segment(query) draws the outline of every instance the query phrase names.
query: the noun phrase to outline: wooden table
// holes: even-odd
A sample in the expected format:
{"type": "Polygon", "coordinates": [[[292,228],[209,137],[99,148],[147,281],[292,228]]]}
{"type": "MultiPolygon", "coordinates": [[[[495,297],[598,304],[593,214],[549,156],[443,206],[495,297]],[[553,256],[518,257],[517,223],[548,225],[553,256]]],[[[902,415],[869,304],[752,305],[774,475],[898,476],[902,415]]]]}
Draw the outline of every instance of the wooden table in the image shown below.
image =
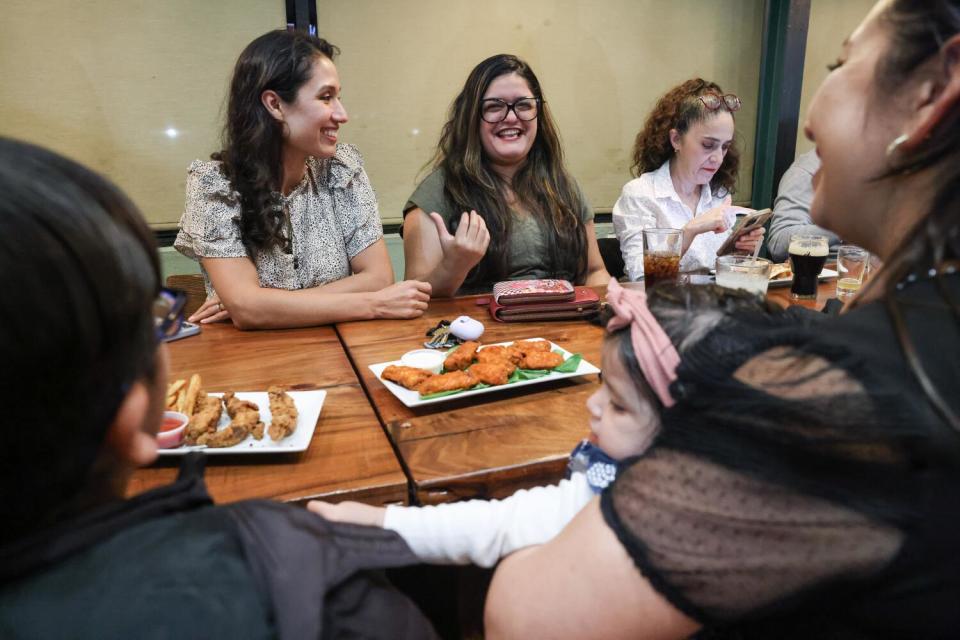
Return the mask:
{"type": "Polygon", "coordinates": [[[820,311],[829,299],[836,297],[836,278],[818,282],[817,298],[808,300],[795,300],[791,298],[789,286],[771,287],[768,290],[767,298],[778,303],[784,307],[797,305],[820,311]]]}
{"type": "MultiPolygon", "coordinates": [[[[218,503],[253,498],[269,498],[297,502],[316,497],[359,500],[373,504],[408,501],[407,481],[392,449],[356,377],[332,327],[274,331],[242,332],[227,324],[205,326],[201,335],[170,343],[171,380],[200,373],[205,391],[264,391],[274,383],[300,390],[324,389],[328,392],[310,445],[306,452],[285,454],[208,455],[206,478],[211,495],[218,503]]],[[[132,495],[174,480],[180,459],[168,457],[134,475],[127,491],[132,495]]]]}
{"type": "Polygon", "coordinates": [[[395,445],[411,481],[416,501],[427,504],[477,497],[505,497],[520,488],[556,482],[563,474],[570,450],[589,433],[586,400],[599,386],[597,374],[498,392],[411,409],[403,405],[371,372],[368,365],[398,359],[406,352],[423,346],[426,331],[443,319],[450,320],[465,314],[483,322],[487,328],[481,341],[491,343],[538,337],[548,339],[571,352],[582,354],[587,361],[599,367],[603,329],[583,321],[528,323],[501,323],[491,320],[485,307],[476,306],[477,297],[432,300],[424,317],[411,321],[374,321],[337,324],[338,333],[382,422],[395,445]]]}

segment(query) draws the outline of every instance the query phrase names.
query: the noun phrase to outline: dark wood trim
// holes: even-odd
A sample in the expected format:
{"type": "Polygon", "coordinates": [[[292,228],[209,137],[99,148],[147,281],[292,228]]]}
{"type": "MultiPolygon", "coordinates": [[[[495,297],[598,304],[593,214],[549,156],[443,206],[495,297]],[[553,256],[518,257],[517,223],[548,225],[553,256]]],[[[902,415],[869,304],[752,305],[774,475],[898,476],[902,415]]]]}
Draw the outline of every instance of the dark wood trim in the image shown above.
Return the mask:
{"type": "Polygon", "coordinates": [[[780,179],[795,157],[806,43],[809,24],[810,0],[767,0],[765,8],[761,61],[758,113],[751,202],[754,208],[771,207],[780,179]]]}
{"type": "Polygon", "coordinates": [[[317,13],[316,0],[285,0],[287,23],[287,28],[307,32],[313,35],[317,35],[318,31],[317,24],[317,13]]]}

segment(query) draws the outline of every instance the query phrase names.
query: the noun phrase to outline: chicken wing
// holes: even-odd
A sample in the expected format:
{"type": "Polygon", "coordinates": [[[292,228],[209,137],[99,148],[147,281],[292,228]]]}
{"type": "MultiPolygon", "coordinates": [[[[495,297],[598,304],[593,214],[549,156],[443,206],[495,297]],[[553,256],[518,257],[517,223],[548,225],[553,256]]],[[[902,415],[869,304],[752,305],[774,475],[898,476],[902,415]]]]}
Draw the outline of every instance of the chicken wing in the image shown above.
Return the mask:
{"type": "Polygon", "coordinates": [[[490,385],[502,385],[507,383],[510,376],[517,367],[508,361],[502,360],[474,364],[467,371],[481,382],[490,385]]]}
{"type": "Polygon", "coordinates": [[[399,365],[390,365],[384,369],[381,375],[382,379],[397,383],[406,388],[414,390],[425,380],[435,375],[427,370],[418,368],[399,365]]]}
{"type": "Polygon", "coordinates": [[[477,384],[477,380],[475,376],[468,371],[455,371],[447,373],[433,376],[421,383],[417,389],[421,396],[424,396],[440,392],[469,389],[477,384]]]}
{"type": "Polygon", "coordinates": [[[541,370],[549,370],[561,365],[564,361],[563,355],[549,351],[529,351],[525,356],[519,366],[524,369],[541,370]]]}
{"type": "Polygon", "coordinates": [[[472,364],[473,360],[479,346],[479,343],[475,341],[466,341],[450,353],[444,361],[444,369],[449,372],[459,370],[465,370],[472,364]]]}
{"type": "Polygon", "coordinates": [[[506,361],[515,365],[519,363],[523,356],[519,350],[512,346],[507,347],[496,345],[484,347],[476,353],[476,358],[478,362],[482,363],[502,361],[506,361]]]}
{"type": "Polygon", "coordinates": [[[512,346],[521,352],[525,356],[533,352],[550,352],[551,348],[551,343],[547,340],[524,340],[520,341],[515,341],[512,346]]]}
{"type": "Polygon", "coordinates": [[[293,398],[286,393],[280,387],[274,386],[268,389],[269,400],[271,415],[271,424],[268,431],[271,438],[276,441],[280,440],[289,436],[296,430],[298,414],[293,398]]]}

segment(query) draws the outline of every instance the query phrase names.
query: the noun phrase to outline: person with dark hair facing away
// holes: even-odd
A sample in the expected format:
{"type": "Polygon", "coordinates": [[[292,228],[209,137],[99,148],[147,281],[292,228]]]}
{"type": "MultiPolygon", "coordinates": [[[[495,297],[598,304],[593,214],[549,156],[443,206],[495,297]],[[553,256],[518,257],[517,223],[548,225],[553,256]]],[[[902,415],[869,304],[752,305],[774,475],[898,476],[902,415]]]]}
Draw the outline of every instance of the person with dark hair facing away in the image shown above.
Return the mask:
{"type": "Polygon", "coordinates": [[[296,327],[362,319],[419,317],[426,308],[431,293],[428,283],[408,281],[395,284],[375,197],[357,148],[338,142],[339,130],[349,119],[340,97],[341,85],[333,59],[339,50],[323,39],[300,32],[279,30],[266,33],[249,44],[237,59],[230,88],[222,150],[212,155],[212,162],[193,161],[187,176],[186,203],[175,245],[181,253],[200,262],[209,298],[190,319],[210,322],[229,318],[240,329],[296,327]]]}
{"type": "MultiPolygon", "coordinates": [[[[829,316],[796,306],[782,314],[783,322],[734,315],[682,355],[670,392],[677,404],[662,413],[660,432],[648,451],[620,471],[614,484],[577,514],[563,532],[545,544],[501,561],[487,595],[485,637],[687,638],[702,629],[706,638],[956,639],[960,621],[960,393],[960,5],[960,0],[881,0],[843,44],[836,64],[812,100],[804,128],[823,164],[813,179],[812,221],[882,258],[884,266],[840,315],[829,316]]],[[[651,310],[669,334],[671,318],[651,300],[651,310]]]]}
{"type": "MultiPolygon", "coordinates": [[[[681,272],[712,268],[715,263],[716,253],[728,236],[736,213],[748,213],[749,209],[731,206],[731,196],[735,189],[739,166],[739,151],[736,146],[734,113],[741,107],[740,98],[733,94],[725,94],[718,84],[695,78],[674,87],[659,99],[635,139],[632,170],[636,178],[626,184],[613,209],[612,218],[629,280],[637,280],[644,275],[642,229],[655,228],[682,229],[681,272]]],[[[737,240],[735,249],[752,253],[758,243],[762,242],[763,230],[759,228],[737,240]]]]}
{"type": "Polygon", "coordinates": [[[160,288],[160,270],[152,233],[128,198],[104,178],[63,157],[31,145],[0,138],[0,281],[10,313],[0,315],[0,384],[10,400],[3,413],[0,522],[0,638],[208,638],[431,637],[433,631],[412,604],[371,570],[417,562],[408,547],[394,533],[328,522],[299,508],[263,500],[214,507],[202,483],[203,455],[186,456],[176,483],[125,500],[124,493],[132,471],[157,459],[157,434],[165,402],[168,355],[161,338],[176,331],[182,321],[183,293],[160,288]]]}
{"type": "Polygon", "coordinates": [[[585,197],[565,167],[559,135],[537,77],[528,64],[513,55],[501,54],[485,59],[473,69],[453,103],[432,163],[433,170],[418,186],[404,207],[403,231],[406,277],[430,282],[435,296],[489,292],[495,282],[506,280],[557,278],[588,285],[605,285],[608,280],[594,230],[593,215],[585,197]]]}

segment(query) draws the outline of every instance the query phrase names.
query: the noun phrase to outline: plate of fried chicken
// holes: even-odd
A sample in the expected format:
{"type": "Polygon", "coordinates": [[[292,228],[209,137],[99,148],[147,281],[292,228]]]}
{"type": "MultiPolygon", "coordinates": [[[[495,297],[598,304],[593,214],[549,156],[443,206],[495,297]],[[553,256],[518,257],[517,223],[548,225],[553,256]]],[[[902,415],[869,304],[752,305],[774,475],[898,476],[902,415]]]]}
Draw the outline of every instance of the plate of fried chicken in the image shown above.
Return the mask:
{"type": "Polygon", "coordinates": [[[207,454],[241,454],[297,452],[306,450],[310,444],[326,395],[324,390],[302,391],[285,391],[279,387],[272,387],[266,392],[231,392],[204,394],[196,399],[196,405],[185,431],[184,444],[178,448],[158,450],[160,456],[179,456],[194,451],[201,451],[207,454]]]}
{"type": "Polygon", "coordinates": [[[407,407],[415,407],[492,392],[502,389],[531,385],[566,378],[599,373],[599,368],[541,337],[518,341],[484,345],[476,341],[468,341],[448,351],[441,373],[437,374],[425,369],[403,366],[399,360],[370,365],[370,369],[385,386],[407,407]]]}

